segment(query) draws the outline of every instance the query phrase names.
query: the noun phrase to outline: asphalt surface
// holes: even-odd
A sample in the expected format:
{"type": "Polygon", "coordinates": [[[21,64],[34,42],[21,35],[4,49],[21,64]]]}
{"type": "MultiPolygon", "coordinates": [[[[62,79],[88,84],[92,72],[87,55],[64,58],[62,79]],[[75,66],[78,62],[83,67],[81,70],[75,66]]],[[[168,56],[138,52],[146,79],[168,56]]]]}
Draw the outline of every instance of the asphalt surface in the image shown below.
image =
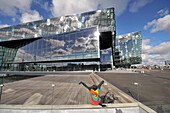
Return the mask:
{"type": "Polygon", "coordinates": [[[146,70],[144,74],[138,73],[117,73],[105,72],[95,73],[97,74],[101,77],[120,89],[137,100],[150,107],[155,110],[159,113],[170,113],[170,70],[166,69],[168,70],[146,70]]]}

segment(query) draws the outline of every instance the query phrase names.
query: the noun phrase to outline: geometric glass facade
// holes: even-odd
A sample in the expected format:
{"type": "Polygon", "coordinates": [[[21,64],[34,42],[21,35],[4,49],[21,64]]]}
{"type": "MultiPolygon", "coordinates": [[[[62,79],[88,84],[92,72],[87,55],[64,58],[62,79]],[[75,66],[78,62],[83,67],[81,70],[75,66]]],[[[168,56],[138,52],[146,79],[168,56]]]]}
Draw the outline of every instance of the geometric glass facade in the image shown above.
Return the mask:
{"type": "MultiPolygon", "coordinates": [[[[120,55],[124,54],[124,50],[122,48],[118,48],[115,50],[116,41],[121,41],[116,39],[115,19],[114,8],[105,9],[77,14],[65,16],[58,17],[36,21],[12,26],[0,29],[0,70],[23,71],[30,71],[63,70],[61,71],[70,70],[105,70],[108,68],[112,68],[113,65],[116,65],[116,50],[122,52],[120,55]]],[[[140,54],[141,48],[138,48],[138,52],[135,48],[136,46],[134,47],[136,54],[132,54],[132,56],[140,57],[141,58],[140,54]]],[[[122,58],[127,59],[129,54],[125,54],[125,56],[120,59],[122,63],[122,58]]],[[[133,38],[134,41],[139,38],[133,38]]],[[[119,46],[123,47],[120,42],[119,46]]],[[[137,43],[141,43],[139,40],[137,43]]],[[[128,62],[129,59],[125,61],[128,62]]],[[[129,46],[127,42],[127,46],[129,46]]]]}
{"type": "Polygon", "coordinates": [[[60,34],[42,38],[27,45],[19,49],[15,58],[14,63],[21,62],[22,62],[22,59],[24,59],[24,62],[33,62],[54,61],[61,60],[78,59],[97,58],[99,58],[99,43],[98,36],[93,35],[97,32],[97,27],[91,27],[93,28],[82,29],[78,31],[74,31],[67,33],[60,34]]]}
{"type": "Polygon", "coordinates": [[[123,35],[117,36],[116,39],[116,47],[115,45],[116,52],[115,57],[116,57],[115,61],[117,66],[130,66],[132,64],[140,64],[142,62],[141,53],[142,41],[141,32],[133,32],[135,33],[130,33],[123,35]]]}
{"type": "Polygon", "coordinates": [[[9,48],[1,46],[0,47],[0,70],[3,68],[1,67],[6,68],[10,68],[12,63],[13,63],[14,59],[16,55],[17,49],[13,48],[9,48]]]}
{"type": "Polygon", "coordinates": [[[97,26],[99,27],[99,31],[101,32],[108,31],[115,31],[115,25],[114,12],[114,8],[108,8],[110,9],[106,9],[88,12],[87,13],[83,13],[71,15],[58,17],[47,19],[31,22],[21,24],[8,27],[0,29],[0,42],[3,41],[12,40],[16,40],[30,38],[44,37],[54,35],[60,34],[64,33],[78,30],[92,27],[97,26]]]}

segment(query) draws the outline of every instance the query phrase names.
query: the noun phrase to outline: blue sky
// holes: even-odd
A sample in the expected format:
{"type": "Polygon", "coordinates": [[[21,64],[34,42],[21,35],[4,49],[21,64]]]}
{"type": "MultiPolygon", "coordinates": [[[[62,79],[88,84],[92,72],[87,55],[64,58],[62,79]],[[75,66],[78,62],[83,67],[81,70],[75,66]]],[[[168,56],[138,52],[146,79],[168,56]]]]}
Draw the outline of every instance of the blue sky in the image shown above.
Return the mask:
{"type": "Polygon", "coordinates": [[[142,50],[143,64],[151,65],[152,64],[159,64],[163,65],[165,60],[170,60],[170,0],[62,0],[33,0],[0,0],[0,27],[6,27],[4,26],[14,25],[27,22],[32,21],[65,15],[78,13],[83,12],[111,7],[115,7],[116,18],[116,27],[117,35],[120,35],[128,33],[137,31],[141,31],[143,40],[142,46],[142,50]]]}

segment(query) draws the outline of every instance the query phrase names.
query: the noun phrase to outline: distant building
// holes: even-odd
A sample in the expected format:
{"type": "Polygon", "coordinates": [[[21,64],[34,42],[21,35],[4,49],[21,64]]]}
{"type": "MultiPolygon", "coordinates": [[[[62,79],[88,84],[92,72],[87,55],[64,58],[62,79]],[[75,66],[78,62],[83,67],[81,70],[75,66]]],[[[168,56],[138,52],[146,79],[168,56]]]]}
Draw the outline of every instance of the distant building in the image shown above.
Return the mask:
{"type": "Polygon", "coordinates": [[[170,60],[166,60],[168,61],[165,61],[165,65],[170,65],[170,60]]]}
{"type": "Polygon", "coordinates": [[[44,71],[48,70],[65,71],[88,70],[101,70],[112,69],[114,66],[119,67],[128,67],[132,64],[138,64],[142,62],[141,55],[141,33],[139,32],[131,33],[124,35],[116,37],[115,16],[114,12],[114,8],[110,8],[106,9],[100,10],[77,14],[65,16],[58,17],[36,21],[21,24],[7,27],[0,29],[0,70],[23,71],[44,71]]]}
{"type": "Polygon", "coordinates": [[[133,64],[140,64],[142,62],[141,53],[142,39],[141,32],[132,32],[134,33],[130,33],[122,35],[116,37],[115,54],[115,66],[118,67],[129,67],[133,64]]]}

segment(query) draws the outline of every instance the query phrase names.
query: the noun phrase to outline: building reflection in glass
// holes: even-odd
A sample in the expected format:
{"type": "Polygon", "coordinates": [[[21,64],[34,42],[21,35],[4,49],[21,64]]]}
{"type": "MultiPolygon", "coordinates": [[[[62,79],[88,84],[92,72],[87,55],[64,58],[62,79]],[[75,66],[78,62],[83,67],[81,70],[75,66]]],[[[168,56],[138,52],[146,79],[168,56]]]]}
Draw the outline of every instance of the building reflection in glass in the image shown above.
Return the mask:
{"type": "Polygon", "coordinates": [[[141,47],[142,41],[141,32],[133,32],[135,33],[130,33],[123,35],[118,36],[116,37],[115,58],[115,65],[119,67],[123,66],[127,67],[125,66],[130,66],[132,64],[140,64],[142,62],[141,53],[141,47]]]}

